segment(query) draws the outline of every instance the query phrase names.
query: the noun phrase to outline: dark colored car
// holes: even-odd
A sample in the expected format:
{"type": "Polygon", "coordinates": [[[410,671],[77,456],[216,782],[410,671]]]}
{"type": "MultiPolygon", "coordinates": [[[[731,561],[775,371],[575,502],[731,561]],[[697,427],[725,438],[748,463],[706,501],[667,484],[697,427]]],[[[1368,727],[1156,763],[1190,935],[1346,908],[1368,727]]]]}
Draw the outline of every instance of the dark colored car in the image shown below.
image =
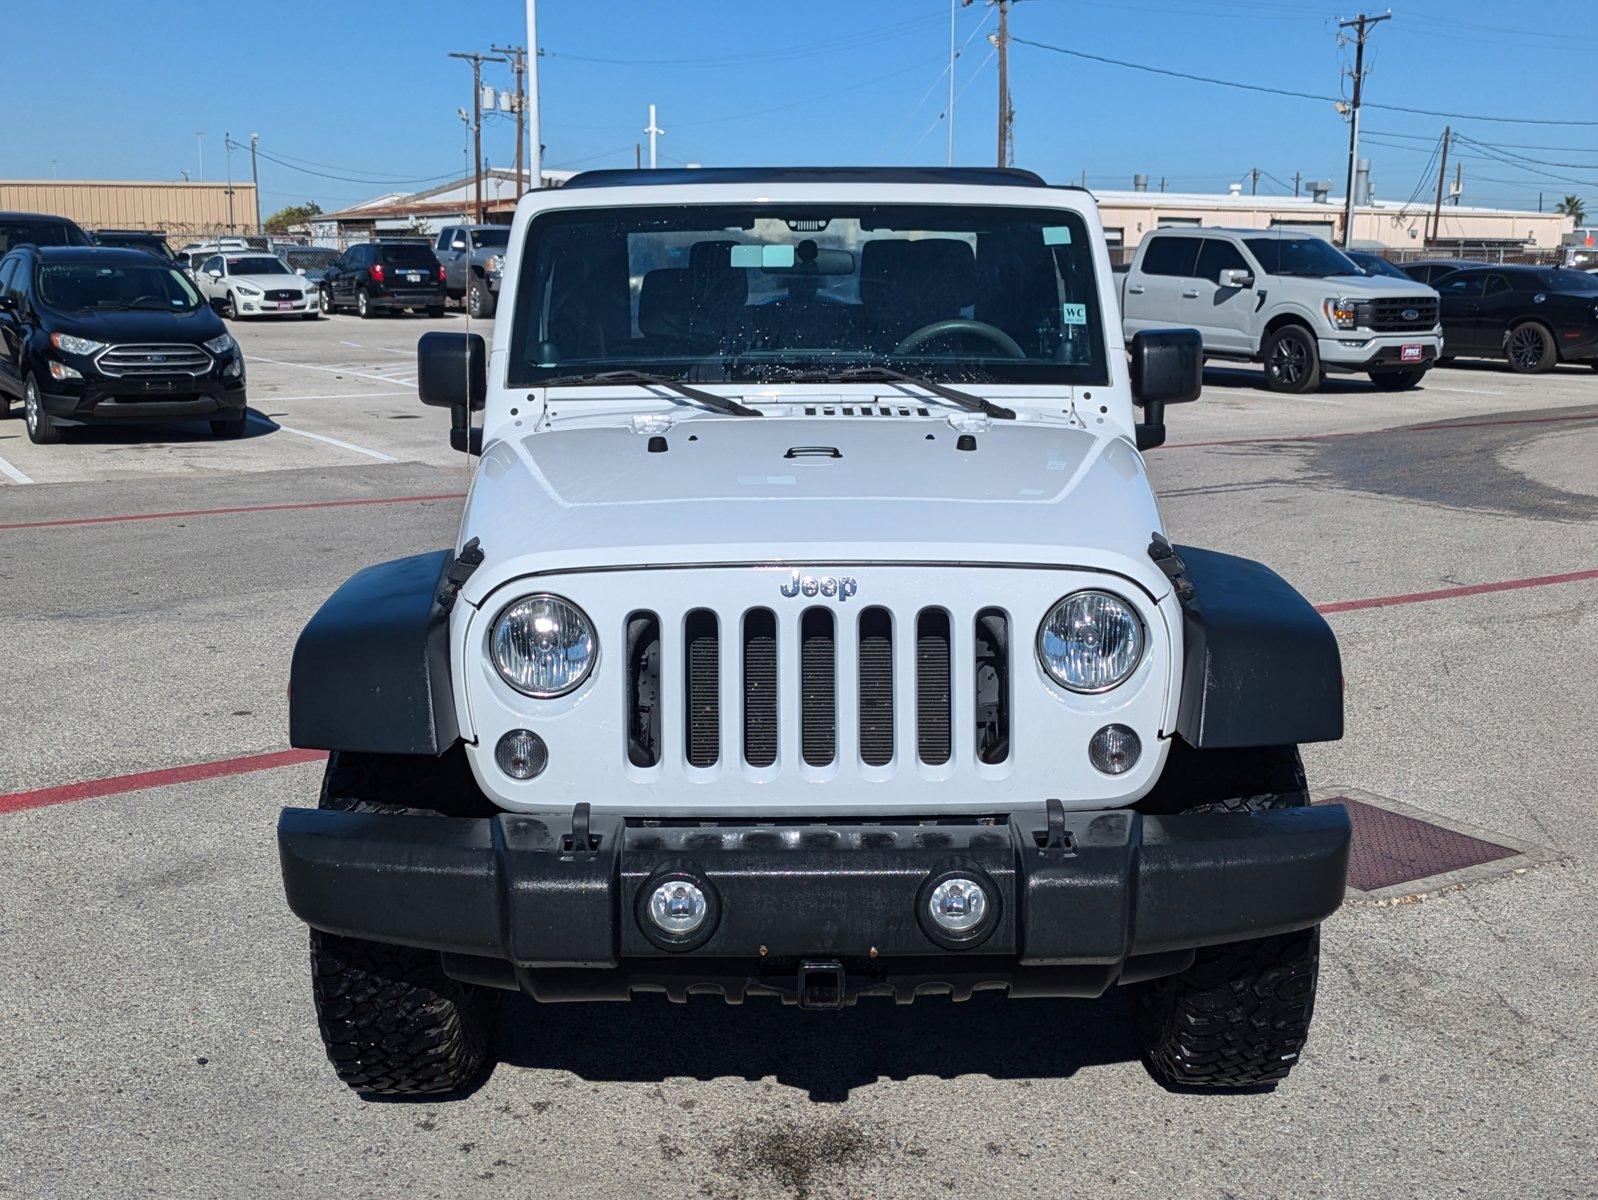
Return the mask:
{"type": "Polygon", "coordinates": [[[1408,280],[1418,278],[1407,273],[1397,265],[1381,255],[1369,252],[1344,250],[1344,255],[1355,263],[1366,276],[1382,276],[1408,280]]]}
{"type": "Polygon", "coordinates": [[[1435,286],[1437,280],[1458,270],[1483,266],[1480,262],[1464,260],[1428,260],[1405,263],[1400,268],[1405,275],[1412,279],[1435,286]]]}
{"type": "Polygon", "coordinates": [[[96,244],[106,247],[144,250],[170,261],[176,260],[163,232],[152,231],[103,229],[94,231],[93,237],[96,244]]]}
{"type": "Polygon", "coordinates": [[[1504,358],[1519,373],[1538,373],[1550,370],[1558,363],[1584,361],[1598,369],[1598,277],[1572,269],[1519,266],[1476,267],[1447,274],[1437,285],[1447,356],[1504,358]]]}
{"type": "Polygon", "coordinates": [[[221,320],[176,266],[160,264],[144,251],[95,247],[36,247],[29,244],[0,258],[0,415],[8,412],[13,399],[23,402],[29,440],[42,444],[60,441],[63,426],[151,420],[204,419],[216,436],[240,437],[246,424],[245,370],[241,352],[221,320]]]}
{"type": "Polygon", "coordinates": [[[420,244],[371,242],[350,247],[326,272],[321,282],[324,312],[335,312],[342,308],[352,308],[364,319],[383,311],[420,310],[435,318],[444,315],[446,293],[443,269],[431,248],[420,244]]]}
{"type": "Polygon", "coordinates": [[[0,212],[0,255],[21,245],[52,246],[92,246],[94,242],[77,224],[66,218],[51,215],[16,212],[0,212]]]}

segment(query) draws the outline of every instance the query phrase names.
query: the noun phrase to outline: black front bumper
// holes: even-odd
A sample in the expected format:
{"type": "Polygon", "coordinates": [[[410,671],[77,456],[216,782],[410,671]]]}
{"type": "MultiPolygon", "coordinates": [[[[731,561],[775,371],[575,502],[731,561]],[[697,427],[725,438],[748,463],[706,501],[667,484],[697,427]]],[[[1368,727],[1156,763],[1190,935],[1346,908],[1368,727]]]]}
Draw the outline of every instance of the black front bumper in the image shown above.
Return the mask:
{"type": "Polygon", "coordinates": [[[154,378],[110,377],[91,375],[84,380],[52,391],[41,391],[40,398],[45,411],[61,421],[90,424],[182,419],[221,419],[242,415],[246,407],[246,388],[243,379],[222,379],[214,373],[204,378],[186,375],[154,378]]]}
{"type": "Polygon", "coordinates": [[[1340,805],[1249,814],[1145,816],[1126,810],[1067,812],[1052,832],[1043,813],[1021,813],[987,823],[651,825],[596,815],[585,838],[569,814],[499,815],[490,819],[434,818],[297,809],[283,810],[277,832],[286,893],[295,915],[326,932],[441,951],[449,973],[554,999],[625,998],[632,990],[719,991],[731,1000],[764,991],[805,1002],[806,976],[836,970],[838,1000],[883,991],[906,1001],[928,986],[962,995],[977,987],[1004,987],[1014,994],[1097,995],[1113,983],[1181,970],[1197,947],[1272,935],[1314,925],[1336,910],[1343,896],[1350,840],[1349,820],[1340,805]],[[997,911],[981,942],[954,950],[933,940],[919,914],[928,880],[954,867],[991,885],[997,911]],[[638,901],[667,872],[689,874],[712,889],[719,911],[713,930],[692,949],[664,947],[645,934],[638,901]]]}

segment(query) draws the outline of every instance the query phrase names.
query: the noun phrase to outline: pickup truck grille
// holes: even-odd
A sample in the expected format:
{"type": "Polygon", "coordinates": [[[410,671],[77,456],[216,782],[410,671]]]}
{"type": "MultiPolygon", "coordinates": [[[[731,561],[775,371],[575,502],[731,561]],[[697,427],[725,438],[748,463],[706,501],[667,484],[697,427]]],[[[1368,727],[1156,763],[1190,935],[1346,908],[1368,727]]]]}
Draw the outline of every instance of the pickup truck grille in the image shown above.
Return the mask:
{"type": "Polygon", "coordinates": [[[210,355],[198,346],[190,344],[140,344],[136,345],[114,345],[101,352],[96,362],[101,372],[109,377],[185,374],[197,376],[205,374],[213,364],[210,355]]]}
{"type": "Polygon", "coordinates": [[[692,770],[718,767],[731,748],[745,766],[762,770],[778,764],[784,724],[796,725],[795,749],[807,768],[852,768],[878,774],[914,764],[940,768],[951,762],[956,736],[975,746],[966,756],[988,765],[1004,763],[1010,755],[1009,623],[999,609],[982,610],[967,662],[956,659],[949,613],[933,606],[897,615],[878,605],[861,609],[814,605],[782,619],[767,607],[724,613],[702,607],[689,611],[679,625],[640,611],[627,617],[626,753],[633,767],[653,767],[672,755],[692,770]],[[975,721],[972,729],[956,729],[956,689],[973,689],[975,721]],[[729,749],[721,735],[728,701],[738,706],[732,724],[742,733],[729,749]],[[680,729],[681,745],[667,745],[662,730],[680,729]],[[661,678],[663,664],[676,664],[680,679],[661,678]],[[662,710],[681,705],[679,719],[664,719],[662,710]],[[724,674],[736,669],[737,688],[725,686],[724,674]],[[913,712],[913,723],[895,724],[900,711],[913,712]],[[660,645],[674,636],[681,639],[678,647],[660,645]],[[847,735],[839,716],[850,713],[847,735]]]}
{"type": "Polygon", "coordinates": [[[1438,299],[1431,297],[1398,297],[1378,299],[1362,303],[1362,319],[1358,323],[1378,333],[1427,332],[1435,328],[1438,318],[1438,299]]]}

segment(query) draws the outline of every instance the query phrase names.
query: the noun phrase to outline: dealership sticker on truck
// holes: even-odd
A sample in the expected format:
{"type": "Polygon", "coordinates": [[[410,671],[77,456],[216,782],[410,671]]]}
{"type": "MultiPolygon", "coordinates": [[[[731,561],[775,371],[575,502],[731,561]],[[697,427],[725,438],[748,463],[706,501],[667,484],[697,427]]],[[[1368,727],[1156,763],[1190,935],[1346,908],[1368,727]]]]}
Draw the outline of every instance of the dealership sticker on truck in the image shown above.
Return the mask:
{"type": "Polygon", "coordinates": [[[1065,325],[1085,325],[1087,321],[1085,304],[1079,303],[1063,303],[1062,308],[1062,320],[1065,325]]]}
{"type": "Polygon", "coordinates": [[[1423,356],[1423,347],[1417,344],[1403,345],[1401,351],[1401,362],[1418,362],[1422,360],[1423,356]]]}

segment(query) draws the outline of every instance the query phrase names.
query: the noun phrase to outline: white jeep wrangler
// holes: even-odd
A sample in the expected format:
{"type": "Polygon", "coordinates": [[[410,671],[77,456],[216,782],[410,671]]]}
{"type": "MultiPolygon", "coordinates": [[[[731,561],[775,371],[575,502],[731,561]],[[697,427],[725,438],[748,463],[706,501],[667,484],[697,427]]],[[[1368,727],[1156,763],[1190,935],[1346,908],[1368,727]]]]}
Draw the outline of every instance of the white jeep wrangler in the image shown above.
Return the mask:
{"type": "Polygon", "coordinates": [[[1297,744],[1342,735],[1339,651],[1325,622],[1283,580],[1255,562],[1167,542],[1139,452],[1163,441],[1163,405],[1198,396],[1202,350],[1192,330],[1142,331],[1125,347],[1102,228],[1090,195],[1012,170],[805,169],[594,172],[520,201],[490,348],[475,334],[427,333],[420,344],[421,399],[452,410],[452,442],[480,458],[456,548],[369,567],[338,589],[301,634],[292,664],[292,742],[331,751],[319,808],[284,810],[277,831],[288,904],[311,928],[313,991],[327,1051],[342,1081],[365,1093],[450,1092],[469,1083],[489,1061],[494,988],[543,1000],[774,996],[809,1009],[997,988],[1019,998],[1090,997],[1126,985],[1147,1064],[1168,1085],[1254,1086],[1284,1078],[1306,1039],[1317,978],[1318,927],[1342,898],[1351,828],[1341,807],[1309,807],[1297,744]]]}

